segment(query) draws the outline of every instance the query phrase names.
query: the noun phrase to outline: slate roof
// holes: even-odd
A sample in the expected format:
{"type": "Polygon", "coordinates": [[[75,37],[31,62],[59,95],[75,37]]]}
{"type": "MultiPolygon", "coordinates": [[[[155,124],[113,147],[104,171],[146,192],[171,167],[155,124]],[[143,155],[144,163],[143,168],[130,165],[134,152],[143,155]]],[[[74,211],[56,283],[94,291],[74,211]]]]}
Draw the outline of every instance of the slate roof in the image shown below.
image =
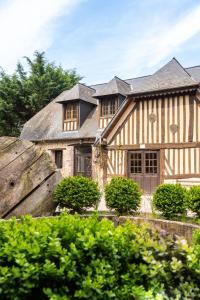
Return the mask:
{"type": "Polygon", "coordinates": [[[116,94],[127,95],[131,88],[129,84],[123,80],[115,76],[112,80],[107,83],[100,85],[97,87],[96,92],[93,96],[93,97],[97,98],[108,95],[114,95],[116,94]]]}
{"type": "Polygon", "coordinates": [[[152,75],[148,76],[138,79],[132,80],[131,85],[131,92],[128,94],[141,93],[154,91],[158,91],[168,89],[172,89],[181,87],[198,85],[198,83],[180,64],[174,57],[173,59],[156,72],[152,75]]]}
{"type": "Polygon", "coordinates": [[[95,92],[96,91],[92,88],[80,83],[77,84],[69,90],[67,90],[62,93],[62,97],[61,97],[56,101],[62,103],[73,100],[81,100],[97,105],[97,101],[94,97],[93,99],[92,96],[95,92]]]}
{"type": "Polygon", "coordinates": [[[200,82],[200,66],[195,66],[193,67],[187,68],[185,69],[199,84],[200,82]]]}
{"type": "MultiPolygon", "coordinates": [[[[54,140],[92,138],[98,138],[102,131],[98,129],[98,115],[97,108],[98,100],[96,98],[106,95],[117,94],[127,95],[131,94],[144,93],[169,89],[194,86],[200,84],[200,66],[193,67],[184,69],[174,57],[172,60],[152,75],[145,76],[131,79],[123,80],[117,77],[115,77],[110,81],[108,83],[93,85],[89,87],[83,84],[77,84],[71,89],[62,93],[55,99],[28,121],[24,126],[21,134],[21,138],[34,141],[45,140],[54,140]],[[94,104],[94,107],[81,127],[78,131],[72,131],[64,132],[63,130],[62,117],[63,112],[61,103],[72,100],[77,100],[77,99],[94,104]]],[[[123,109],[123,104],[119,110],[123,109]]]]}
{"type": "Polygon", "coordinates": [[[46,140],[58,140],[69,139],[94,138],[98,129],[98,119],[96,107],[94,107],[81,127],[78,131],[63,131],[62,116],[63,113],[62,106],[59,102],[63,99],[63,92],[55,99],[46,106],[34,116],[27,122],[26,122],[24,126],[20,138],[33,141],[46,140]]]}

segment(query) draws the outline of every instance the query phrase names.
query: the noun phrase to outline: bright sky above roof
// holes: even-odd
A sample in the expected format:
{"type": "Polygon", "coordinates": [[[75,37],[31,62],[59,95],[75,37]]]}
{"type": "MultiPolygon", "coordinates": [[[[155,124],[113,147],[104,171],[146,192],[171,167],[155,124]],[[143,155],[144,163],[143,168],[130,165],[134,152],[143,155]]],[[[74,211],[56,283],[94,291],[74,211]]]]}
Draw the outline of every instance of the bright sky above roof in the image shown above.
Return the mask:
{"type": "Polygon", "coordinates": [[[0,66],[9,73],[13,72],[18,60],[25,56],[31,56],[35,50],[45,51],[48,59],[62,65],[65,69],[74,68],[84,77],[83,83],[90,84],[105,82],[111,79],[116,75],[124,79],[150,74],[167,62],[174,56],[186,67],[200,64],[200,0],[194,0],[107,0],[0,0],[0,66]]]}

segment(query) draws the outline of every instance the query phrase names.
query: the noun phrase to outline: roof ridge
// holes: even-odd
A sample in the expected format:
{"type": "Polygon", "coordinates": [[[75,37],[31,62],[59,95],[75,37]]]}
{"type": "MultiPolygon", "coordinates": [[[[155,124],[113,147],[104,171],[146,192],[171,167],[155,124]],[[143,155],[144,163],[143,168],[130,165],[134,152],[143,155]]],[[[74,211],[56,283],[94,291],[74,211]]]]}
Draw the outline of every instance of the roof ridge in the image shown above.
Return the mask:
{"type": "Polygon", "coordinates": [[[186,69],[187,68],[184,68],[178,60],[174,57],[173,58],[180,66],[189,76],[190,78],[196,82],[196,80],[190,75],[186,69]]]}
{"type": "Polygon", "coordinates": [[[122,79],[115,75],[113,79],[116,78],[119,80],[124,82],[125,84],[129,85],[131,84],[127,83],[124,79],[122,79]]]}
{"type": "Polygon", "coordinates": [[[148,74],[150,75],[147,75],[136,77],[125,79],[124,81],[136,79],[148,77],[153,75],[152,74],[148,74]]]}
{"type": "Polygon", "coordinates": [[[184,69],[189,69],[193,68],[200,67],[200,65],[194,65],[196,66],[187,67],[184,69]]]}
{"type": "Polygon", "coordinates": [[[103,85],[108,83],[109,82],[105,82],[103,83],[95,84],[91,84],[91,86],[103,85]]]}
{"type": "Polygon", "coordinates": [[[83,83],[78,82],[80,83],[77,83],[77,85],[80,85],[95,91],[95,89],[90,86],[87,85],[83,83]]]}

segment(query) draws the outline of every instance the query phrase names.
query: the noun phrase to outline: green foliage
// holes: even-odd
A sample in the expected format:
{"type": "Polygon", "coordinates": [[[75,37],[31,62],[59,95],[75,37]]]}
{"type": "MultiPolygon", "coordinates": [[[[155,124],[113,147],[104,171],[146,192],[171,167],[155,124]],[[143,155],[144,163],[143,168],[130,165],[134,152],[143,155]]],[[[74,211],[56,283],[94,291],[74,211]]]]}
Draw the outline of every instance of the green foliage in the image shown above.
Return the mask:
{"type": "Polygon", "coordinates": [[[191,247],[179,240],[175,240],[166,235],[162,237],[156,232],[144,227],[138,227],[130,223],[115,228],[112,222],[104,219],[100,221],[95,217],[84,219],[76,215],[74,216],[64,214],[57,218],[43,218],[34,220],[26,215],[20,222],[13,220],[0,222],[0,299],[10,300],[38,299],[42,300],[49,299],[55,300],[88,299],[150,300],[171,299],[199,299],[200,289],[199,285],[200,273],[194,266],[198,266],[199,260],[194,255],[191,247]]]}
{"type": "Polygon", "coordinates": [[[188,208],[192,210],[193,212],[197,213],[198,217],[200,217],[200,186],[193,186],[193,188],[192,186],[188,192],[188,208]]]}
{"type": "Polygon", "coordinates": [[[186,189],[179,184],[161,184],[155,191],[153,195],[153,206],[162,213],[163,216],[170,219],[176,217],[180,215],[184,215],[186,212],[186,205],[187,193],[186,189]]]}
{"type": "Polygon", "coordinates": [[[58,204],[62,207],[65,207],[72,210],[77,212],[81,212],[87,208],[94,207],[97,205],[100,198],[100,192],[97,183],[88,178],[79,176],[73,176],[71,177],[67,177],[62,180],[57,186],[54,192],[54,198],[57,204],[58,204]]]}
{"type": "Polygon", "coordinates": [[[7,75],[4,71],[1,71],[0,76],[0,135],[4,135],[17,136],[20,132],[20,130],[24,123],[40,110],[63,91],[69,89],[77,83],[82,78],[73,70],[64,70],[61,66],[57,67],[54,63],[51,63],[46,60],[44,52],[41,53],[36,51],[33,60],[25,56],[26,63],[28,66],[28,73],[24,68],[21,63],[18,64],[16,70],[12,76],[7,75]]]}
{"type": "Polygon", "coordinates": [[[106,204],[109,208],[114,209],[115,209],[118,214],[129,214],[135,211],[136,211],[139,206],[141,199],[141,192],[138,184],[131,179],[126,178],[122,177],[113,177],[110,182],[106,184],[105,189],[105,194],[106,204]]]}

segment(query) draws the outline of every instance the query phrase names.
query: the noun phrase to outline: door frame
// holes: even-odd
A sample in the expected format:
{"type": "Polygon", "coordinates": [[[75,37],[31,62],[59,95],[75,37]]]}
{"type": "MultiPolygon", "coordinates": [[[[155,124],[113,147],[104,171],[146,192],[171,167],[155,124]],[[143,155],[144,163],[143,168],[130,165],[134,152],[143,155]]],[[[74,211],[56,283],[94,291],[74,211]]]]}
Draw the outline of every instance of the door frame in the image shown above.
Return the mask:
{"type": "Polygon", "coordinates": [[[79,145],[75,145],[74,147],[74,151],[73,166],[73,176],[76,176],[77,175],[76,172],[77,174],[76,169],[76,152],[77,148],[90,148],[91,152],[90,150],[91,158],[91,172],[90,176],[88,176],[82,175],[89,178],[92,178],[92,145],[90,144],[82,144],[84,145],[77,144],[79,145]]]}
{"type": "Polygon", "coordinates": [[[161,160],[162,154],[160,151],[160,149],[148,149],[144,148],[146,149],[132,149],[127,151],[127,177],[129,178],[133,178],[134,176],[132,175],[131,177],[131,174],[134,174],[130,172],[131,165],[130,162],[130,157],[131,153],[141,153],[141,159],[142,163],[141,168],[142,173],[136,173],[135,172],[135,177],[142,178],[140,179],[145,178],[145,175],[145,174],[149,174],[149,176],[147,175],[146,177],[151,177],[157,178],[158,184],[158,185],[162,182],[161,175],[164,172],[160,169],[162,168],[161,160]],[[153,173],[146,173],[145,170],[146,165],[145,164],[145,153],[157,153],[157,171],[156,175],[153,173]]]}

